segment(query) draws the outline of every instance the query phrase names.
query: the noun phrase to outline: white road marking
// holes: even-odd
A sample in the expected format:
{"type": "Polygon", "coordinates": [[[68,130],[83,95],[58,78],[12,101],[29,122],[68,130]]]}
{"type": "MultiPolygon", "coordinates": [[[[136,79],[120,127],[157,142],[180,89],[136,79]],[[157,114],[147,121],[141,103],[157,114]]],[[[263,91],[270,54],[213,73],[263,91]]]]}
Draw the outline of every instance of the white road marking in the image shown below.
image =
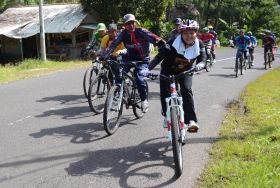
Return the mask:
{"type": "Polygon", "coordinates": [[[22,118],[21,118],[13,122],[9,123],[9,125],[13,125],[17,123],[21,122],[29,118],[31,118],[31,116],[27,116],[22,118]]]}
{"type": "MultiPolygon", "coordinates": [[[[235,59],[237,57],[233,56],[235,57],[231,57],[223,59],[216,60],[216,62],[224,61],[227,60],[231,59],[235,59]]],[[[255,55],[263,54],[263,52],[258,52],[260,53],[255,53],[255,55]]]]}

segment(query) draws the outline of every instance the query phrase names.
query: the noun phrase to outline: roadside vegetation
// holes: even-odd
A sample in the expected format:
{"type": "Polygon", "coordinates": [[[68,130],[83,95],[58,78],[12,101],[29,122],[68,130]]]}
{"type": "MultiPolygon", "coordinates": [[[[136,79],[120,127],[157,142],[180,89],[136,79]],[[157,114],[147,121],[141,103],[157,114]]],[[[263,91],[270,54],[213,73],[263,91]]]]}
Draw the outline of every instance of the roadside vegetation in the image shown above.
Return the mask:
{"type": "Polygon", "coordinates": [[[280,99],[280,70],[279,68],[264,75],[248,86],[242,95],[239,101],[232,104],[232,107],[225,119],[218,138],[210,152],[210,159],[199,181],[199,187],[205,188],[214,187],[222,187],[243,188],[257,187],[262,188],[267,187],[276,188],[280,188],[280,99]]]}
{"type": "Polygon", "coordinates": [[[68,70],[81,67],[86,67],[90,65],[90,61],[71,61],[63,62],[53,61],[49,61],[49,60],[45,62],[38,60],[30,59],[22,62],[17,66],[9,66],[1,67],[0,70],[0,84],[28,78],[44,75],[55,72],[60,71],[68,70]]]}

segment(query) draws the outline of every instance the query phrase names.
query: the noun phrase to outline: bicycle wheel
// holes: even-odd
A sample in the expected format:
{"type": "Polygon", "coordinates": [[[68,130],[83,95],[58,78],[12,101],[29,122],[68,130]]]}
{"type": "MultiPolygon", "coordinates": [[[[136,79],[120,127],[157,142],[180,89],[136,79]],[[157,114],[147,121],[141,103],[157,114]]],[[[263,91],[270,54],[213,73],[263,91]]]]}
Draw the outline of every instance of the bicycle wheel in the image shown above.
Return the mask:
{"type": "Polygon", "coordinates": [[[119,126],[123,108],[123,101],[122,96],[120,92],[121,91],[121,87],[119,86],[113,86],[110,90],[106,99],[106,101],[104,109],[103,122],[104,128],[108,135],[110,135],[114,134],[117,130],[119,126]]]}
{"type": "Polygon", "coordinates": [[[103,112],[107,94],[109,90],[110,86],[110,84],[109,80],[104,74],[97,76],[96,78],[91,81],[91,84],[89,88],[88,95],[88,102],[90,107],[92,111],[98,114],[103,112]]]}
{"type": "Polygon", "coordinates": [[[235,64],[235,75],[237,79],[238,75],[238,68],[239,70],[238,66],[239,62],[239,58],[237,58],[235,64]]]}
{"type": "Polygon", "coordinates": [[[88,90],[90,86],[90,83],[91,77],[97,75],[97,70],[96,66],[92,64],[86,71],[83,78],[83,88],[84,94],[86,97],[87,99],[88,97],[88,90]],[[96,75],[93,75],[94,74],[96,75]]]}
{"type": "Polygon", "coordinates": [[[268,58],[269,68],[273,67],[272,66],[272,55],[273,54],[269,53],[268,58]]]}
{"type": "Polygon", "coordinates": [[[241,57],[240,56],[239,62],[240,74],[243,75],[244,62],[243,61],[245,60],[241,57]]]}
{"type": "Polygon", "coordinates": [[[267,65],[268,61],[267,63],[268,59],[268,53],[265,53],[265,61],[264,66],[265,64],[265,70],[267,70],[267,65]]]}
{"type": "MultiPolygon", "coordinates": [[[[141,100],[140,95],[137,88],[135,88],[134,91],[135,92],[133,102],[132,109],[133,107],[133,112],[136,118],[139,119],[143,117],[145,113],[143,113],[141,106],[141,100]]],[[[146,80],[144,80],[145,83],[147,87],[147,99],[148,101],[148,97],[149,91],[148,84],[146,80]]]]}
{"type": "Polygon", "coordinates": [[[171,107],[171,126],[172,144],[173,155],[175,166],[175,172],[177,177],[181,176],[183,169],[183,160],[182,147],[182,143],[178,140],[180,140],[180,136],[179,121],[177,113],[177,109],[173,107],[172,109],[171,107]]]}
{"type": "Polygon", "coordinates": [[[248,68],[251,69],[252,61],[252,56],[251,58],[252,54],[249,54],[248,59],[248,68]]]}
{"type": "Polygon", "coordinates": [[[206,60],[205,67],[206,71],[209,72],[210,72],[211,67],[210,66],[210,60],[208,60],[210,59],[206,60]]]}

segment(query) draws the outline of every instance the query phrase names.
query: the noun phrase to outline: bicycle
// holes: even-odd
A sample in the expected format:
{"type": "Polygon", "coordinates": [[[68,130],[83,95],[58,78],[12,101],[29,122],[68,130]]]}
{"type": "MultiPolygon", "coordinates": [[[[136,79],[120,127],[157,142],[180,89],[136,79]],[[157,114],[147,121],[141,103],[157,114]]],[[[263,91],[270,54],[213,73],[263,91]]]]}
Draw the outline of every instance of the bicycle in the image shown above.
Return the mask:
{"type": "Polygon", "coordinates": [[[236,56],[235,66],[236,78],[238,77],[238,70],[240,70],[240,74],[242,75],[244,74],[244,70],[248,69],[247,68],[247,62],[245,56],[244,58],[245,54],[247,57],[247,50],[243,48],[238,48],[238,52],[236,56]]]}
{"type": "MultiPolygon", "coordinates": [[[[133,112],[137,119],[141,118],[145,115],[141,107],[141,101],[140,96],[138,92],[137,85],[133,75],[131,75],[132,71],[127,73],[123,72],[121,76],[122,82],[120,85],[114,85],[110,90],[106,99],[103,117],[104,128],[108,135],[111,135],[115,133],[119,127],[123,109],[124,103],[127,110],[130,106],[132,106],[133,112]]],[[[113,62],[121,67],[124,67],[124,65],[128,65],[132,66],[132,68],[136,69],[138,63],[144,63],[140,61],[122,63],[120,60],[118,60],[113,62]]],[[[148,85],[145,79],[145,83],[147,87],[147,94],[148,92],[148,85]]]]}
{"type": "Polygon", "coordinates": [[[265,70],[267,70],[267,67],[268,65],[270,69],[272,66],[272,52],[268,50],[265,54],[264,57],[265,57],[265,61],[264,66],[265,64],[265,70]]]}
{"type": "MultiPolygon", "coordinates": [[[[175,172],[177,177],[181,176],[183,171],[183,157],[182,146],[185,144],[186,132],[184,120],[183,102],[179,88],[177,91],[177,85],[178,87],[177,81],[182,78],[188,75],[192,75],[195,71],[195,67],[191,69],[183,72],[177,75],[172,75],[168,76],[161,74],[160,73],[160,78],[168,82],[170,82],[170,91],[171,95],[165,99],[167,110],[166,109],[166,114],[168,134],[168,138],[172,145],[173,155],[175,166],[175,172]]],[[[151,75],[152,79],[155,79],[158,75],[151,75]]]]}
{"type": "Polygon", "coordinates": [[[106,99],[108,93],[110,88],[112,87],[114,79],[114,74],[112,68],[114,62],[110,60],[102,61],[99,59],[96,60],[101,61],[96,64],[100,66],[99,67],[97,66],[94,70],[94,72],[98,74],[95,76],[91,76],[89,89],[88,90],[88,102],[90,107],[92,111],[98,114],[103,112],[106,99]]]}

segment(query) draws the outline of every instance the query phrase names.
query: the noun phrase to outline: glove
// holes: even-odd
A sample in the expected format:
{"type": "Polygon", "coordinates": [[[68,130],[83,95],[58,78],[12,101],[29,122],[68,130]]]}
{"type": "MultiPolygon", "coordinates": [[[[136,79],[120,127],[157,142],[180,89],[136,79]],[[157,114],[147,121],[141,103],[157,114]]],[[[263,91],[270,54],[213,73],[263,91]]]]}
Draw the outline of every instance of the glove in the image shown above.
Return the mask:
{"type": "Polygon", "coordinates": [[[204,63],[198,63],[195,67],[196,72],[197,71],[201,71],[200,70],[204,69],[205,66],[204,63]]]}
{"type": "Polygon", "coordinates": [[[148,69],[144,69],[140,71],[140,74],[144,76],[148,76],[150,74],[150,70],[148,69]]]}

